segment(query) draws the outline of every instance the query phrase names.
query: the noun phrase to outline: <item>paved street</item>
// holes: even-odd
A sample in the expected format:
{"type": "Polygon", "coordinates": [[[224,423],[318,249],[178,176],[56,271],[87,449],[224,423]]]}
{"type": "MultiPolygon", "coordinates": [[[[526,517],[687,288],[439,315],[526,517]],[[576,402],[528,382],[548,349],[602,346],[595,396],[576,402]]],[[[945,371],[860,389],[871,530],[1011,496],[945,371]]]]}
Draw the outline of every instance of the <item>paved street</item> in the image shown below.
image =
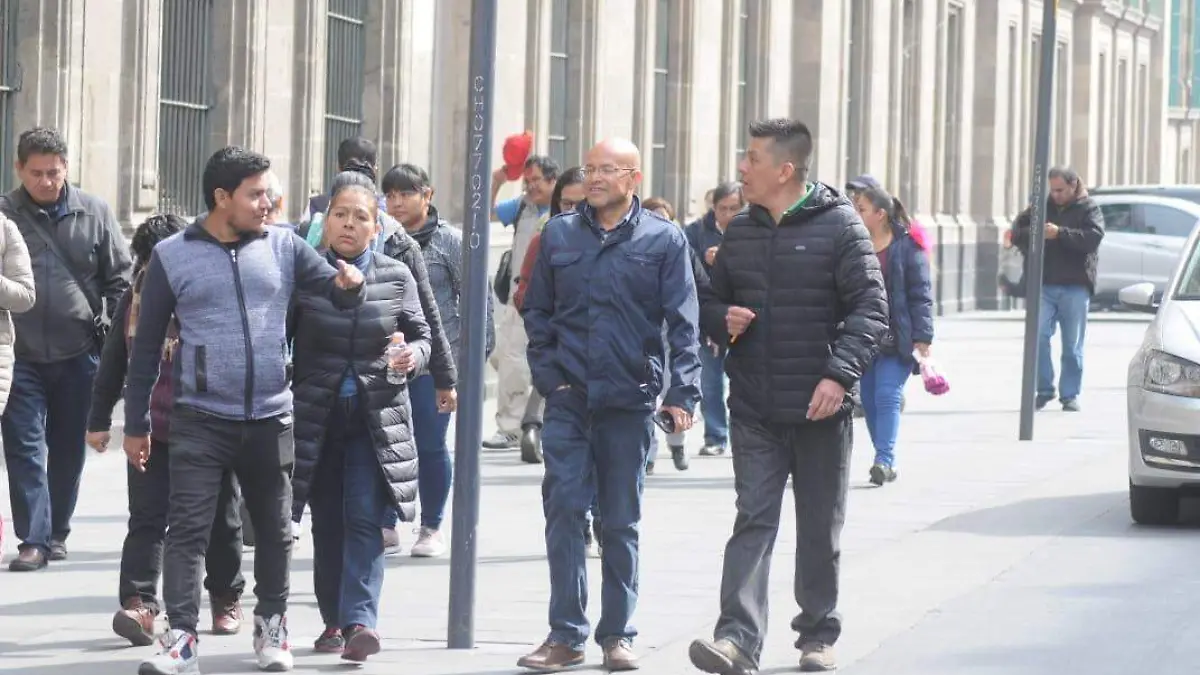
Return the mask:
{"type": "MultiPolygon", "coordinates": [[[[946,397],[928,397],[914,381],[901,431],[899,482],[876,490],[865,482],[871,455],[864,429],[859,429],[842,566],[845,634],[838,646],[843,674],[862,675],[1106,674],[1195,672],[1200,644],[1186,637],[1200,627],[1200,584],[1193,575],[1200,552],[1194,529],[1134,529],[1126,505],[1124,381],[1126,364],[1146,325],[1139,317],[1103,315],[1089,326],[1083,413],[1068,414],[1052,409],[1037,417],[1037,442],[1016,442],[1022,323],[1011,315],[940,320],[937,347],[954,389],[946,397]]],[[[543,551],[538,468],[520,464],[514,453],[485,453],[480,543],[477,650],[455,653],[444,649],[449,562],[390,558],[381,621],[386,650],[359,672],[422,675],[488,675],[516,672],[514,660],[544,636],[548,586],[543,551]]],[[[0,674],[132,674],[146,649],[128,647],[109,631],[125,515],[124,459],[113,453],[91,458],[70,545],[71,559],[35,575],[0,572],[0,674]]],[[[694,459],[691,471],[678,475],[664,456],[646,491],[638,644],[645,672],[661,675],[694,672],[686,659],[687,642],[712,630],[722,550],[734,513],[729,459],[694,459]]],[[[310,540],[304,538],[295,553],[290,624],[300,673],[342,670],[338,658],[309,653],[320,626],[312,593],[310,540]]],[[[775,560],[772,630],[763,663],[766,674],[795,671],[796,657],[790,632],[793,534],[787,506],[775,560]]],[[[204,673],[252,673],[249,630],[236,637],[200,637],[204,673]]],[[[599,599],[599,561],[592,561],[593,600],[599,599]]]]}

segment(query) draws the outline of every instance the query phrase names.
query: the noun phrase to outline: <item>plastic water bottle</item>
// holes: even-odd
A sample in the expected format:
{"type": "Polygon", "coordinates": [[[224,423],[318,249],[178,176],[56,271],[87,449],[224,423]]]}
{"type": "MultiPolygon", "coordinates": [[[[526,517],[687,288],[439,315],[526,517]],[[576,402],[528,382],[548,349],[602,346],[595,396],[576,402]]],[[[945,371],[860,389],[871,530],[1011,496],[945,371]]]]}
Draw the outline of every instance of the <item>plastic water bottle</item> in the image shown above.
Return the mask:
{"type": "Polygon", "coordinates": [[[388,360],[387,377],[388,382],[394,384],[404,383],[407,379],[407,373],[403,372],[395,367],[395,362],[398,357],[400,352],[405,348],[405,338],[402,332],[394,332],[385,353],[388,360]]]}

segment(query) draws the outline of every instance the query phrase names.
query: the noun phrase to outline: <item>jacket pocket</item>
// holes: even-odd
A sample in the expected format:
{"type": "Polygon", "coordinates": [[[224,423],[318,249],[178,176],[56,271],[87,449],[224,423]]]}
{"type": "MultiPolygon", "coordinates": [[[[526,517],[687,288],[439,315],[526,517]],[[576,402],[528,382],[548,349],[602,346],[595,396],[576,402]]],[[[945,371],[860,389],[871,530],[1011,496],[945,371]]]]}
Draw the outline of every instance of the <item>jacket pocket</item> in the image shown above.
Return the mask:
{"type": "Polygon", "coordinates": [[[622,261],[622,268],[620,274],[627,285],[627,290],[633,291],[632,297],[658,300],[658,293],[661,267],[665,258],[665,254],[658,252],[625,251],[622,261]]]}
{"type": "Polygon", "coordinates": [[[207,382],[206,351],[205,345],[199,345],[195,347],[193,369],[194,367],[194,378],[196,391],[199,393],[207,393],[207,382]]]}
{"type": "Polygon", "coordinates": [[[555,294],[559,297],[567,297],[576,293],[583,292],[587,282],[586,275],[580,262],[583,257],[583,250],[564,250],[555,252],[550,255],[549,261],[554,273],[554,286],[555,294]]]}

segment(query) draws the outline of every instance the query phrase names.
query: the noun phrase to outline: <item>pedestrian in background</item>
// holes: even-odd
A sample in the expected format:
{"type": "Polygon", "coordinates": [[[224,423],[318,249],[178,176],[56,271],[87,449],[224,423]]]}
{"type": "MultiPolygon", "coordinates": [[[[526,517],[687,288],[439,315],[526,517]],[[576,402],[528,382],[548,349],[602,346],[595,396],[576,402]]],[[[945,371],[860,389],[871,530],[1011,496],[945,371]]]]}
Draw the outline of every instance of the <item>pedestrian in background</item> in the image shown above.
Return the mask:
{"type": "Polygon", "coordinates": [[[406,265],[371,249],[379,230],[375,183],[362,174],[352,172],[338,178],[325,221],[328,248],[324,255],[331,265],[352,266],[363,275],[365,300],[361,307],[344,311],[325,293],[300,293],[290,318],[295,349],[296,469],[292,483],[310,494],[314,556],[314,588],[325,629],[315,642],[315,651],[341,653],[344,660],[360,663],[379,651],[378,610],[384,574],[384,540],[378,524],[387,509],[397,508],[403,521],[413,520],[418,476],[418,451],[409,406],[409,383],[424,370],[430,356],[430,332],[418,299],[415,280],[406,265]]]}
{"type": "MultiPolygon", "coordinates": [[[[15,224],[0,212],[0,414],[6,406],[13,378],[15,333],[12,316],[29,310],[35,305],[36,291],[28,248],[15,224]]],[[[0,513],[0,561],[3,557],[3,545],[5,525],[3,515],[0,513]]]]}
{"type": "Polygon", "coordinates": [[[254,568],[256,594],[254,648],[260,670],[289,671],[293,664],[286,622],[292,537],[293,407],[286,330],[288,310],[296,289],[329,296],[336,305],[349,310],[363,303],[363,276],[357,268],[340,261],[336,270],[292,231],[264,225],[270,209],[266,174],[271,162],[259,153],[228,146],[213,154],[203,171],[203,190],[209,214],[155,247],[146,268],[128,374],[124,450],[136,470],[144,471],[151,454],[150,401],[171,319],[178,321],[181,343],[171,418],[170,504],[163,574],[163,593],[169,628],[159,639],[161,651],[141,663],[141,675],[167,675],[198,670],[197,633],[200,587],[199,572],[219,502],[220,486],[226,471],[234,471],[257,535],[254,568]]]}
{"type": "MultiPolygon", "coordinates": [[[[724,454],[728,441],[728,411],[726,405],[726,391],[724,363],[727,351],[718,343],[708,339],[700,353],[702,368],[701,388],[702,392],[701,411],[704,421],[704,445],[699,453],[703,456],[718,456],[724,454]]],[[[745,206],[740,182],[723,182],[711,191],[713,206],[702,218],[688,225],[686,231],[689,243],[696,255],[700,257],[705,273],[711,277],[713,264],[730,222],[745,206]]]]}
{"type": "Polygon", "coordinates": [[[869,475],[870,482],[878,486],[896,480],[895,447],[899,430],[904,387],[909,377],[918,366],[914,351],[923,359],[929,358],[933,334],[933,301],[928,258],[926,253],[910,234],[908,227],[910,219],[902,204],[879,186],[860,190],[854,198],[856,209],[870,233],[874,250],[882,272],[889,302],[889,329],[881,342],[880,349],[862,376],[860,387],[867,429],[876,454],[869,475]]]}
{"type": "MultiPolygon", "coordinates": [[[[129,519],[121,555],[117,598],[122,608],[112,618],[112,630],[137,647],[153,644],[155,620],[161,610],[157,592],[166,535],[170,488],[170,420],[175,380],[174,364],[179,350],[179,322],[170,320],[156,381],[151,394],[151,454],[142,472],[127,462],[127,492],[129,519]]],[[[175,215],[153,215],[136,228],[130,245],[134,258],[133,286],[120,299],[114,316],[118,321],[107,337],[94,384],[86,443],[100,453],[108,450],[113,410],[124,394],[130,348],[135,337],[146,267],[157,244],[187,227],[185,220],[175,215]]],[[[240,631],[242,612],[239,600],[244,590],[239,508],[240,496],[232,470],[222,475],[216,512],[205,557],[206,575],[204,585],[209,592],[213,634],[230,635],[240,631]]]]}
{"type": "MultiPolygon", "coordinates": [[[[500,271],[508,276],[509,288],[514,288],[520,283],[518,278],[530,242],[535,234],[541,230],[561,168],[550,156],[531,155],[522,164],[508,164],[493,173],[492,196],[494,218],[512,229],[513,245],[509,254],[507,270],[500,271]],[[518,197],[500,202],[495,201],[504,184],[519,177],[523,179],[523,193],[518,197]]],[[[496,316],[497,348],[491,359],[498,373],[497,390],[496,434],[483,442],[483,447],[491,449],[509,449],[520,446],[521,424],[527,409],[528,395],[531,388],[530,371],[526,355],[527,339],[522,318],[504,295],[496,316]]],[[[519,141],[526,136],[517,136],[510,140],[519,141]]]]}
{"type": "MultiPolygon", "coordinates": [[[[462,233],[441,218],[432,202],[435,192],[426,170],[413,164],[402,164],[393,167],[384,175],[382,186],[390,214],[417,243],[429,275],[429,283],[434,291],[440,317],[456,363],[463,363],[461,336],[462,269],[463,261],[462,233]]],[[[438,396],[437,385],[432,375],[423,373],[409,384],[409,397],[412,409],[412,423],[419,459],[420,528],[417,540],[411,549],[412,557],[439,557],[445,553],[446,545],[441,528],[452,481],[452,463],[447,441],[447,435],[453,408],[450,401],[438,396]]],[[[485,359],[494,348],[493,305],[489,287],[486,320],[485,359]]]]}
{"type": "MultiPolygon", "coordinates": [[[[1064,411],[1079,411],[1083,371],[1085,337],[1091,298],[1095,291],[1099,248],[1104,236],[1104,218],[1098,204],[1090,197],[1077,172],[1070,167],[1052,167],[1048,173],[1050,195],[1047,199],[1043,279],[1039,332],[1037,388],[1035,402],[1039,411],[1057,397],[1064,411]],[[1060,327],[1062,332],[1061,369],[1057,392],[1050,340],[1060,327]]],[[[1012,231],[1012,241],[1028,261],[1031,229],[1031,211],[1028,207],[1016,218],[1012,231]]]]}
{"type": "MultiPolygon", "coordinates": [[[[521,426],[522,432],[520,444],[522,462],[537,464],[542,463],[541,435],[543,424],[544,400],[535,388],[531,385],[521,426]]],[[[573,212],[586,197],[582,167],[571,167],[560,174],[553,189],[547,220],[562,213],[573,212]]],[[[515,280],[515,289],[513,293],[513,306],[518,312],[522,310],[524,298],[539,250],[541,229],[532,237],[522,263],[519,275],[515,280]]]]}
{"type": "Polygon", "coordinates": [[[642,208],[635,192],[642,179],[639,150],[629,141],[608,139],[589,151],[584,168],[588,199],[573,212],[555,217],[545,227],[523,308],[534,384],[545,399],[543,506],[551,586],[549,609],[550,633],[540,647],[517,661],[520,667],[546,672],[582,664],[590,627],[586,612],[585,516],[597,490],[603,530],[602,564],[604,571],[601,614],[594,636],[603,649],[605,667],[615,672],[639,667],[632,645],[637,630],[630,624],[637,600],[640,515],[645,468],[653,437],[654,415],[676,431],[687,431],[699,392],[697,296],[685,238],[679,227],[642,208]],[[661,409],[658,404],[668,356],[674,372],[661,409]],[[663,348],[662,323],[668,324],[669,351],[663,348]]]}
{"type": "Polygon", "coordinates": [[[106,331],[121,295],[128,289],[132,263],[124,235],[110,207],[104,201],[68,184],[68,149],[59,131],[38,127],[22,133],[18,142],[16,168],[21,185],[0,198],[0,212],[15,224],[28,248],[36,287],[36,302],[28,311],[11,316],[15,330],[14,363],[8,404],[0,418],[15,533],[20,540],[19,555],[9,565],[12,572],[44,569],[48,560],[66,560],[69,536],[86,455],[85,437],[92,385],[106,331]]]}
{"type": "Polygon", "coordinates": [[[833,647],[841,634],[841,618],[837,611],[841,530],[844,522],[853,426],[847,392],[853,388],[872,360],[887,326],[887,302],[882,275],[867,231],[849,200],[835,189],[808,178],[814,139],[805,124],[787,118],[752,123],[748,148],[739,166],[745,198],[752,206],[732,219],[713,265],[712,300],[704,303],[701,314],[707,335],[729,347],[726,368],[730,382],[731,436],[737,515],[724,555],[719,617],[712,640],[695,640],[689,652],[692,663],[704,672],[733,675],[757,669],[767,628],[769,572],[781,515],[783,492],[791,478],[796,512],[795,599],[801,610],[790,625],[797,632],[801,671],[835,670],[833,647]]]}

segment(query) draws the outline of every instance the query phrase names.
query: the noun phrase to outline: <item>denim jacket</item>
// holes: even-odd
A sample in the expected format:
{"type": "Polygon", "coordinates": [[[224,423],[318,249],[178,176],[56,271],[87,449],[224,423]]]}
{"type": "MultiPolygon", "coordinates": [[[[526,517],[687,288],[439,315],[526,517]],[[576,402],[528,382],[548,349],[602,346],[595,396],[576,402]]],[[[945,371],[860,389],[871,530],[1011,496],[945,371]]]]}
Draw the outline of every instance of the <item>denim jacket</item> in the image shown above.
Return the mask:
{"type": "MultiPolygon", "coordinates": [[[[420,246],[429,275],[429,279],[441,317],[443,327],[455,358],[455,362],[461,364],[461,344],[462,318],[460,305],[463,282],[463,260],[462,233],[439,217],[436,207],[430,206],[428,219],[421,229],[410,233],[420,246]]],[[[495,342],[493,315],[493,303],[489,280],[487,313],[486,354],[491,355],[495,342]]]]}

